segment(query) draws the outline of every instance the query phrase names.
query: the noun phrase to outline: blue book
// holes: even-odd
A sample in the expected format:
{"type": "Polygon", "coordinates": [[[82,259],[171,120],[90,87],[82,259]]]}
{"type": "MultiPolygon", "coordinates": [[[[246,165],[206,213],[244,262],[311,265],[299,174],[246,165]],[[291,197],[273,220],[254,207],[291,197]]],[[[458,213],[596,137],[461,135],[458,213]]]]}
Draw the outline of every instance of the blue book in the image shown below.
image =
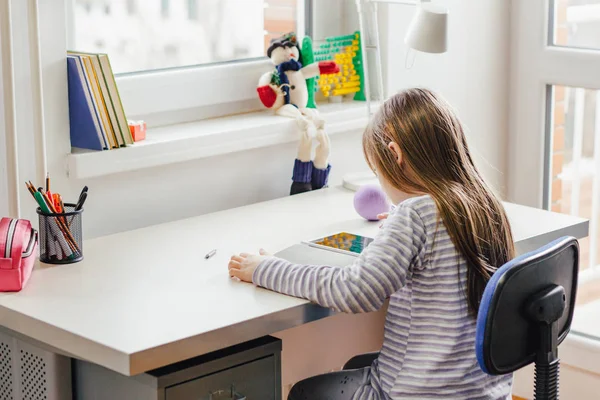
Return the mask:
{"type": "Polygon", "coordinates": [[[98,111],[93,99],[89,81],[81,58],[77,56],[67,56],[68,85],[70,132],[71,144],[73,147],[97,150],[104,150],[109,148],[102,133],[98,111]]]}

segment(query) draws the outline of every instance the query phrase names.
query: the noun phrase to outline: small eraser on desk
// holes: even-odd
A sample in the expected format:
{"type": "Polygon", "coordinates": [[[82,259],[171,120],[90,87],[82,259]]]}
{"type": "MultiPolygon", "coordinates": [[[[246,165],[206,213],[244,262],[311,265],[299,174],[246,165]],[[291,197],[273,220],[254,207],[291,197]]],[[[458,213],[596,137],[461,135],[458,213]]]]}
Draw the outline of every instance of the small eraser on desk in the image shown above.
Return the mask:
{"type": "Polygon", "coordinates": [[[146,135],[146,123],[143,121],[128,121],[129,128],[134,142],[137,142],[145,139],[146,135]]]}
{"type": "Polygon", "coordinates": [[[355,173],[348,174],[343,177],[343,186],[349,190],[356,191],[362,186],[368,184],[373,184],[380,185],[376,177],[371,171],[367,172],[355,173]]]}

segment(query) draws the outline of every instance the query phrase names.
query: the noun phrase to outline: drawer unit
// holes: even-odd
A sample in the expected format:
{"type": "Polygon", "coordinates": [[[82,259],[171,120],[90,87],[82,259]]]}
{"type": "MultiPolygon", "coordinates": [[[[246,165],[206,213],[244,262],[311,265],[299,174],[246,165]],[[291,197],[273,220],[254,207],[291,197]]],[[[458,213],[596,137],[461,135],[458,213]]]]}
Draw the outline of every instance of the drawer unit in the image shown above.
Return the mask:
{"type": "Polygon", "coordinates": [[[0,400],[71,400],[71,363],[69,358],[51,352],[14,336],[12,332],[0,328],[0,400]]]}
{"type": "Polygon", "coordinates": [[[128,377],[87,362],[78,360],[74,360],[74,400],[265,400],[281,400],[281,340],[268,336],[237,345],[136,376],[128,377]]]}
{"type": "Polygon", "coordinates": [[[212,400],[210,396],[225,399],[262,399],[267,400],[276,399],[275,384],[275,377],[273,373],[274,360],[272,356],[240,365],[206,376],[187,382],[166,389],[166,400],[185,400],[189,399],[212,400]]]}

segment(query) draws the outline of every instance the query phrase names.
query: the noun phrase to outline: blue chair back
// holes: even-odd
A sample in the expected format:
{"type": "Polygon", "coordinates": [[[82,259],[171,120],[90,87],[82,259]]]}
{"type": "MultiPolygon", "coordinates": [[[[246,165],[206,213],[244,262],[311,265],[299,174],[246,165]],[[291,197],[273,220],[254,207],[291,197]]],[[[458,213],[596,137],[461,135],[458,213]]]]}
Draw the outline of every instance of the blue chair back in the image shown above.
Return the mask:
{"type": "Polygon", "coordinates": [[[478,362],[482,370],[491,375],[508,374],[534,362],[536,363],[536,399],[558,399],[558,363],[557,346],[564,340],[570,329],[575,304],[579,261],[579,248],[577,240],[571,237],[562,237],[539,249],[520,256],[505,264],[496,271],[486,286],[478,312],[476,340],[476,353],[478,362]]]}

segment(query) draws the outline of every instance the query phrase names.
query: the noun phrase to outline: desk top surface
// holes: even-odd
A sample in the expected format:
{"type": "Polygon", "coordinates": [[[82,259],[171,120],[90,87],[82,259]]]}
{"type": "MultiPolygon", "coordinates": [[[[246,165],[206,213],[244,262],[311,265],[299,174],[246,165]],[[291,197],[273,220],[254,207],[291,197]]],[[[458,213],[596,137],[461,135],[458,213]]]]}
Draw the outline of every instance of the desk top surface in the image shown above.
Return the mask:
{"type": "MultiPolygon", "coordinates": [[[[34,272],[28,285],[22,292],[0,294],[0,325],[19,335],[24,335],[58,352],[93,362],[126,375],[133,375],[254,338],[286,329],[325,316],[324,311],[304,300],[282,295],[229,279],[227,272],[227,261],[232,254],[243,251],[256,252],[260,247],[275,252],[302,241],[341,231],[374,236],[379,224],[364,221],[355,213],[352,203],[353,192],[340,188],[331,188],[89,240],[84,243],[84,260],[77,264],[57,266],[40,265],[34,272]],[[216,248],[216,255],[206,261],[203,255],[216,248]]],[[[518,249],[522,251],[530,250],[563,235],[587,237],[588,223],[583,219],[507,203],[506,207],[518,249]]]]}

